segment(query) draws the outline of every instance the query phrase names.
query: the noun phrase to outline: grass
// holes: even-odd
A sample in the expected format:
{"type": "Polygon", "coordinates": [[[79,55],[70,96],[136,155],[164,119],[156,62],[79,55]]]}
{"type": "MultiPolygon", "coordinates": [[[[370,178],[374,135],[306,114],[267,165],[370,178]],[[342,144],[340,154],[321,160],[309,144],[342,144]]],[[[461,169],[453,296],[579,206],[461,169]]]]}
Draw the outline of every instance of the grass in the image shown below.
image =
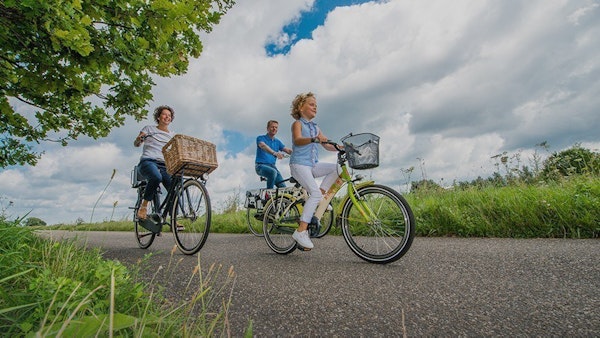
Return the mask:
{"type": "MultiPolygon", "coordinates": [[[[420,236],[502,237],[523,238],[598,238],[600,234],[600,177],[592,176],[575,176],[570,178],[555,182],[536,184],[514,184],[503,187],[477,187],[446,189],[431,189],[405,195],[414,213],[416,220],[416,233],[420,236]]],[[[215,233],[249,233],[246,221],[246,210],[219,214],[213,214],[210,232],[215,233]]],[[[133,231],[133,221],[111,222],[75,225],[59,225],[40,227],[45,229],[133,231]]],[[[337,227],[333,227],[330,234],[335,235],[341,233],[337,227]]],[[[334,202],[335,211],[339,211],[341,207],[334,202]]]]}
{"type": "Polygon", "coordinates": [[[465,190],[434,191],[406,196],[415,213],[417,225],[417,234],[423,236],[499,237],[520,238],[597,238],[600,234],[600,178],[577,177],[569,180],[535,185],[513,185],[500,188],[469,188],[465,190]]]}
{"type": "MultiPolygon", "coordinates": [[[[232,268],[225,272],[219,267],[212,266],[203,273],[199,263],[190,274],[186,290],[180,290],[191,295],[190,300],[175,304],[169,302],[162,294],[160,286],[143,283],[140,278],[140,269],[144,262],[130,269],[116,261],[104,260],[98,250],[85,250],[75,245],[73,241],[55,242],[38,237],[28,228],[19,227],[0,219],[0,332],[7,336],[124,336],[191,337],[225,335],[229,332],[227,315],[230,299],[226,301],[236,275],[232,268]],[[226,272],[226,282],[217,287],[213,280],[226,272]]],[[[177,266],[177,262],[157,270],[169,275],[177,266]]]]}

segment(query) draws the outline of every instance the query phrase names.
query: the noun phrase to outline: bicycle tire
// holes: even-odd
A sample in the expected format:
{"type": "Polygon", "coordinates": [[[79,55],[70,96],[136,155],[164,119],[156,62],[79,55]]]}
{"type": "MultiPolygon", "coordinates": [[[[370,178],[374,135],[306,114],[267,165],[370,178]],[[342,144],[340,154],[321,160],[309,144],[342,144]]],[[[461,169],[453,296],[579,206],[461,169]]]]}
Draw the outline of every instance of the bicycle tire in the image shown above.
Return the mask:
{"type": "Polygon", "coordinates": [[[250,232],[254,235],[258,237],[263,237],[263,217],[264,213],[262,211],[265,209],[259,209],[247,208],[246,216],[247,222],[250,232]]]}
{"type": "Polygon", "coordinates": [[[362,187],[357,190],[357,199],[371,210],[375,219],[367,222],[350,199],[344,204],[341,214],[341,222],[344,239],[352,251],[360,258],[371,263],[384,264],[390,263],[399,259],[409,250],[415,235],[415,222],[413,212],[404,197],[394,190],[386,186],[380,185],[370,185],[362,187]]]}
{"type": "Polygon", "coordinates": [[[183,183],[174,199],[171,212],[171,229],[175,238],[177,246],[181,252],[187,255],[191,255],[196,253],[202,248],[206,241],[209,233],[211,222],[211,207],[209,195],[204,185],[200,182],[193,179],[189,179],[183,183]],[[179,226],[184,226],[180,230],[179,226]]]}
{"type": "MultiPolygon", "coordinates": [[[[137,215],[139,209],[141,205],[145,189],[145,187],[139,187],[138,190],[138,198],[135,205],[133,218],[134,222],[135,235],[138,246],[142,249],[146,249],[151,246],[157,234],[143,227],[140,220],[137,215]]],[[[153,211],[155,210],[155,206],[153,201],[149,201],[147,208],[147,210],[153,211]]]]}
{"type": "Polygon", "coordinates": [[[297,248],[297,243],[292,237],[293,232],[298,228],[298,221],[300,217],[300,212],[297,203],[293,203],[288,197],[282,196],[275,199],[269,200],[264,208],[263,233],[267,244],[271,250],[279,254],[289,254],[297,248]]]}
{"type": "Polygon", "coordinates": [[[331,230],[334,220],[334,211],[332,203],[328,204],[331,206],[330,210],[326,210],[323,215],[320,221],[321,223],[321,228],[318,234],[314,236],[311,237],[316,238],[321,238],[325,236],[331,230]]]}

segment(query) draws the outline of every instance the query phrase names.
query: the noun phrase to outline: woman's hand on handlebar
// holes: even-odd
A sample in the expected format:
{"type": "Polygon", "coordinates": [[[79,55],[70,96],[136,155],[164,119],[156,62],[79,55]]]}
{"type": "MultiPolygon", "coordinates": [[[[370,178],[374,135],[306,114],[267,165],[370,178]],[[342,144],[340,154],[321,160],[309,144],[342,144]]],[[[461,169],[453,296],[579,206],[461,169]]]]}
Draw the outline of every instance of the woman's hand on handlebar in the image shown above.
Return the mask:
{"type": "Polygon", "coordinates": [[[148,136],[143,132],[140,132],[140,133],[136,138],[134,141],[134,146],[138,147],[139,146],[141,145],[148,136]]]}
{"type": "Polygon", "coordinates": [[[344,146],[339,144],[334,141],[328,139],[328,140],[321,142],[325,148],[332,151],[336,151],[340,152],[344,151],[344,146]]]}

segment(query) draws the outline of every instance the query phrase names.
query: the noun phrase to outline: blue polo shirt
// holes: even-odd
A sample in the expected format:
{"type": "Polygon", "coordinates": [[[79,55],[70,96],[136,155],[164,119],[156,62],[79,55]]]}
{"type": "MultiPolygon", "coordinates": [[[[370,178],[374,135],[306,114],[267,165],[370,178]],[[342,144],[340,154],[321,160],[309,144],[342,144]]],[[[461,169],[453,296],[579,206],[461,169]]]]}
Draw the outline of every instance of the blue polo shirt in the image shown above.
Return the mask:
{"type": "Polygon", "coordinates": [[[259,147],[259,143],[262,142],[269,146],[273,151],[278,152],[285,148],[284,144],[278,139],[276,138],[271,139],[266,133],[265,135],[261,135],[256,138],[256,143],[257,147],[256,152],[256,158],[255,162],[263,164],[275,164],[277,158],[259,147]]]}

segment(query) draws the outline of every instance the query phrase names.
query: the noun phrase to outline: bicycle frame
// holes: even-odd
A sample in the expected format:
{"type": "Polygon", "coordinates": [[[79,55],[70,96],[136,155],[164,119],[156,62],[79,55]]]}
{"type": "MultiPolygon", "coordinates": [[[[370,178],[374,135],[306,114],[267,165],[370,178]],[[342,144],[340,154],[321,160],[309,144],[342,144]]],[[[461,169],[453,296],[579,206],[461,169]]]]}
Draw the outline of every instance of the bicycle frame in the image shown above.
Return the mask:
{"type": "MultiPolygon", "coordinates": [[[[343,206],[348,198],[351,199],[354,204],[361,215],[368,221],[372,219],[373,213],[365,204],[356,197],[357,196],[356,192],[360,186],[361,187],[374,184],[374,181],[369,181],[356,185],[353,180],[348,170],[343,152],[338,149],[338,162],[341,167],[341,171],[338,176],[338,178],[328,190],[319,204],[315,212],[315,216],[320,220],[330,202],[337,193],[339,191],[346,185],[347,189],[346,195],[342,201],[341,205],[343,206]]],[[[340,207],[337,214],[341,213],[341,209],[340,207]]],[[[338,145],[332,142],[330,143],[336,146],[338,145]]]]}
{"type": "MultiPolygon", "coordinates": [[[[160,217],[160,226],[167,223],[164,221],[168,218],[168,213],[172,210],[173,202],[176,196],[176,192],[182,187],[187,180],[191,180],[194,178],[187,178],[182,175],[174,175],[171,185],[167,191],[167,194],[164,200],[160,203],[160,197],[156,193],[154,204],[156,209],[154,210],[160,217]]],[[[180,206],[181,211],[186,209],[180,206]]],[[[180,198],[178,203],[182,203],[180,198]]]]}

